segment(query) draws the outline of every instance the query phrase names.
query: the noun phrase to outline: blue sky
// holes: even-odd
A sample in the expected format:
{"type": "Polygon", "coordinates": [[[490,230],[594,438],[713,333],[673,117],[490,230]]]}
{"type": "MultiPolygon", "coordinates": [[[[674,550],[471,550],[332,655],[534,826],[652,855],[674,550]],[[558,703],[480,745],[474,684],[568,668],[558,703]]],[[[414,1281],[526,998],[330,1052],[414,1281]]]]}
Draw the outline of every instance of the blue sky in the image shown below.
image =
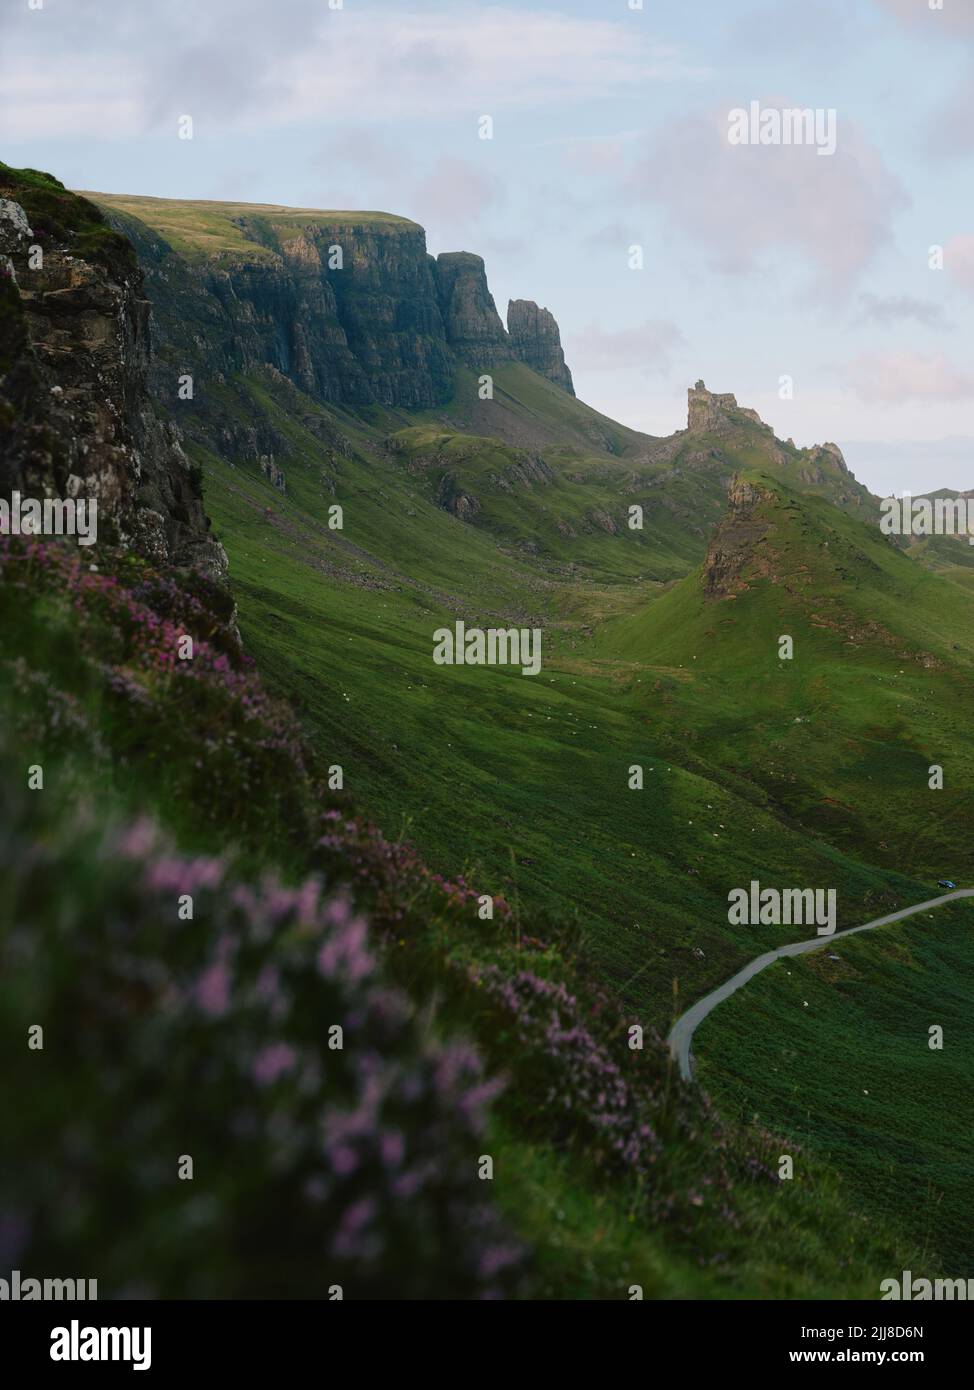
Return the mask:
{"type": "Polygon", "coordinates": [[[730,391],[798,444],[836,440],[859,476],[878,492],[974,486],[974,133],[974,0],[797,0],[643,0],[564,0],[560,3],[467,4],[462,0],[169,0],[165,6],[106,0],[0,0],[0,158],[52,171],[72,188],[395,211],[424,224],[432,251],[464,249],[482,253],[501,314],[510,297],[534,298],[556,313],[580,397],[629,425],[662,434],[685,425],[685,388],[701,376],[713,390],[730,391]],[[731,146],[728,111],[750,104],[835,109],[838,146],[830,157],[809,146],[731,146]],[[193,116],[194,140],[177,139],[178,119],[193,116]],[[944,247],[944,269],[930,269],[929,247],[944,247]],[[482,115],[494,118],[493,140],[478,138],[482,115]],[[632,245],[643,247],[643,270],[629,268],[632,245]],[[793,399],[780,395],[783,376],[793,378],[793,399]]]}

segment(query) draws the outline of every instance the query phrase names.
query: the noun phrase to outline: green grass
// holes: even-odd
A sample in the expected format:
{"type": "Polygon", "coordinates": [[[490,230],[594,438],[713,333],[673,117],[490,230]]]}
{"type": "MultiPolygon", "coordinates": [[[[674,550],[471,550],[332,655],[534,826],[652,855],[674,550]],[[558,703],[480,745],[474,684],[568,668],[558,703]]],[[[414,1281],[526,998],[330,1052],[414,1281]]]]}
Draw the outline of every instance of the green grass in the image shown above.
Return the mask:
{"type": "Polygon", "coordinates": [[[762,1125],[786,1137],[785,1153],[798,1143],[797,1172],[814,1156],[843,1174],[858,1203],[874,1211],[924,1252],[918,1274],[932,1267],[954,1277],[974,1276],[974,1242],[967,1213],[974,1172],[970,1143],[969,1099],[974,1081],[974,1032],[969,1011],[974,978],[974,919],[966,902],[834,944],[835,949],[777,962],[710,1014],[695,1034],[694,1049],[700,1083],[712,1092],[724,1114],[762,1125]],[[943,1027],[944,1050],[931,1049],[929,1029],[943,1027]]]}
{"type": "MultiPolygon", "coordinates": [[[[756,742],[775,720],[791,744],[774,755],[784,766],[798,731],[812,741],[834,713],[820,700],[818,724],[794,726],[809,710],[801,676],[774,659],[777,613],[742,625],[723,667],[741,676],[724,692],[704,659],[692,671],[693,622],[703,622],[693,577],[661,597],[658,585],[582,583],[503,543],[497,525],[466,525],[433,504],[423,479],[403,462],[435,448],[487,473],[515,458],[509,446],[413,427],[384,466],[368,433],[348,419],[341,422],[355,446],[348,458],[330,461],[336,491],[321,487],[321,445],[276,402],[274,391],[258,378],[247,383],[252,399],[289,441],[285,498],[249,465],[235,467],[202,452],[208,508],[230,554],[245,640],[269,678],[298,701],[327,758],[343,765],[347,784],[392,834],[405,825],[424,854],[443,872],[465,867],[532,908],[578,920],[606,976],[636,1010],[662,1028],[669,1024],[674,978],[685,1002],[704,992],[760,948],[761,934],[728,932],[725,895],[760,863],[769,881],[836,885],[844,921],[852,925],[888,902],[915,901],[927,891],[907,862],[878,868],[862,860],[850,836],[840,848],[831,837],[834,818],[809,835],[790,785],[756,777],[740,718],[744,683],[753,707],[756,654],[765,645],[771,713],[754,729],[756,742]],[[458,617],[485,625],[543,625],[545,664],[536,679],[502,668],[435,667],[432,632],[458,617]],[[643,606],[634,616],[590,626],[586,617],[599,594],[611,613],[643,606]],[[328,531],[327,510],[337,499],[345,509],[344,531],[328,531]],[[628,789],[628,768],[636,762],[646,769],[643,792],[628,789]]],[[[603,552],[616,557],[630,538],[600,533],[603,552]]],[[[901,756],[893,762],[893,778],[906,778],[919,764],[901,756]]],[[[856,666],[858,686],[868,677],[866,663],[856,666]]]]}
{"type": "Polygon", "coordinates": [[[337,229],[367,226],[374,231],[412,229],[420,231],[416,223],[384,212],[299,209],[270,204],[230,203],[202,200],[178,200],[85,191],[83,196],[104,209],[138,219],[164,239],[173,249],[193,262],[216,256],[242,256],[258,260],[269,258],[283,241],[290,240],[311,228],[323,226],[337,229]]]}
{"type": "MultiPolygon", "coordinates": [[[[456,433],[431,417],[409,425],[381,414],[340,420],[354,447],[335,475],[335,494],[320,489],[317,449],[259,380],[246,389],[290,440],[285,500],[250,468],[205,457],[208,507],[230,551],[246,641],[274,681],[300,699],[311,729],[327,729],[327,756],[344,765],[349,786],[390,831],[404,827],[437,868],[463,868],[532,911],[572,919],[595,966],[638,1019],[665,1030],[673,1015],[767,946],[767,927],[729,928],[726,893],[756,875],[766,884],[831,886],[838,890],[840,926],[928,896],[930,879],[958,870],[969,824],[971,597],[882,540],[875,527],[764,472],[766,539],[737,599],[709,601],[695,567],[676,584],[635,577],[625,548],[664,574],[666,535],[592,534],[589,554],[555,526],[604,492],[617,500],[625,462],[567,447],[541,452],[555,479],[507,490],[492,483],[529,459],[509,418],[493,437],[456,433]],[[544,625],[545,666],[536,680],[503,670],[433,667],[432,630],[458,616],[469,622],[544,625]],[[448,515],[434,501],[444,473],[482,503],[471,525],[448,515]],[[336,499],[345,505],[345,532],[327,533],[323,509],[336,499]],[[948,770],[944,792],[927,788],[927,767],[937,761],[948,770]],[[627,789],[631,763],[645,767],[645,790],[627,789]],[[778,661],[778,637],[795,638],[795,660],[778,661]]],[[[871,1298],[879,1287],[865,1251],[895,1222],[894,1203],[871,1204],[868,1164],[809,1145],[816,1182],[781,1189],[765,1274],[749,1273],[745,1288],[795,1292],[809,1287],[780,1256],[780,1241],[793,1240],[822,1291],[871,1298]],[[825,1238],[809,1213],[814,1204],[843,1232],[825,1238]],[[864,1212],[861,1226],[849,1227],[849,1205],[864,1212]]],[[[634,1241],[650,1289],[657,1251],[626,1230],[626,1213],[591,1204],[591,1186],[532,1148],[520,1199],[529,1212],[543,1188],[573,1214],[564,1241],[581,1241],[593,1263],[576,1287],[612,1297],[593,1250],[606,1243],[608,1268],[628,1268],[634,1241]]],[[[925,1228],[903,1232],[935,1262],[937,1246],[925,1228]]],[[[877,1155],[897,1152],[893,1127],[874,1136],[877,1155]]],[[[959,1189],[949,1189],[941,1207],[956,1222],[959,1189]]],[[[711,484],[706,476],[684,484],[699,501],[711,484]]],[[[680,1288],[670,1239],[668,1289],[680,1288]]],[[[716,1278],[710,1292],[733,1291],[734,1280],[716,1278]]],[[[827,1087],[810,1099],[828,1115],[827,1087]]]]}
{"type": "MultiPolygon", "coordinates": [[[[748,1167],[767,1151],[766,1137],[741,1129],[721,1130],[692,1091],[680,1091],[659,1048],[649,1041],[641,1058],[629,1057],[644,1085],[661,1095],[656,1121],[665,1144],[648,1189],[625,1174],[604,1172],[601,1149],[576,1137],[557,1145],[536,1125],[536,1092],[515,1080],[496,1111],[482,1147],[496,1157],[495,1196],[519,1235],[532,1249],[529,1290],[534,1297],[628,1298],[631,1285],[641,1286],[644,1297],[856,1296],[870,1292],[885,1271],[911,1259],[888,1233],[856,1216],[829,1170],[815,1164],[806,1172],[794,1203],[784,1204],[780,1190],[748,1167]],[[842,1259],[836,1261],[836,1230],[841,1230],[842,1259]]],[[[246,851],[240,869],[253,876],[290,846],[287,868],[307,873],[314,836],[299,840],[311,788],[281,759],[273,760],[261,785],[248,788],[234,779],[254,751],[244,728],[219,780],[209,744],[223,743],[236,721],[232,695],[207,708],[206,681],[194,692],[165,676],[147,677],[137,658],[144,623],[129,628],[122,604],[120,624],[94,597],[76,606],[58,582],[32,583],[27,563],[17,568],[17,585],[0,586],[0,603],[13,649],[26,654],[23,667],[1,667],[9,728],[16,732],[12,775],[20,782],[25,761],[39,761],[46,770],[44,812],[69,823],[79,815],[106,821],[151,812],[176,833],[184,850],[246,851]],[[120,706],[105,686],[105,658],[141,673],[153,702],[120,706]],[[278,794],[293,779],[293,799],[278,794]],[[160,730],[183,747],[165,745],[160,730]]],[[[509,1040],[482,1003],[472,1000],[469,970],[495,964],[509,974],[525,969],[566,984],[586,1001],[580,1014],[599,1026],[587,994],[595,978],[570,931],[521,912],[514,926],[458,923],[433,895],[414,902],[408,895],[397,902],[396,940],[386,942],[386,969],[410,991],[437,1032],[473,1034],[494,1070],[531,1069],[533,1058],[509,1040]]],[[[615,1053],[624,1050],[623,1032],[609,1012],[603,1025],[615,1053]]],[[[119,573],[123,585],[146,580],[144,568],[123,559],[119,573]]],[[[368,893],[349,861],[335,867],[356,879],[355,894],[368,893]]]]}
{"type": "Polygon", "coordinates": [[[683,679],[674,683],[665,721],[671,738],[710,763],[751,780],[789,821],[879,865],[929,879],[951,874],[966,852],[974,761],[970,721],[970,685],[974,659],[971,595],[911,560],[868,527],[819,500],[799,497],[762,474],[768,498],[761,509],[768,529],[737,598],[708,600],[697,575],[690,575],[647,610],[606,626],[599,636],[599,650],[675,670],[683,679]],[[778,640],[785,633],[795,639],[793,660],[778,660],[778,640]],[[944,767],[944,789],[930,790],[928,768],[944,767]]]}

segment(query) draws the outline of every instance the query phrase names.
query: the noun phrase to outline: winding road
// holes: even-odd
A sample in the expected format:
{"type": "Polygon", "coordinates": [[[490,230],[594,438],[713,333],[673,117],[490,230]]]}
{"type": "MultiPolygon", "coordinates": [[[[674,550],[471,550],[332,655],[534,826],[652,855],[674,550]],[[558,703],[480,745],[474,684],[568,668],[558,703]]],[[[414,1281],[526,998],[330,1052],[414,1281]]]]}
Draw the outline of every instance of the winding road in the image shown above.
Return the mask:
{"type": "Polygon", "coordinates": [[[817,936],[776,948],[752,960],[732,977],[688,1009],[674,1024],[668,1039],[671,1054],[678,1063],[682,1079],[692,1080],[692,1058],[691,1043],[695,1031],[704,1018],[721,1002],[726,999],[776,960],[824,948],[844,937],[898,921],[918,913],[962,898],[974,896],[974,888],[962,888],[875,919],[867,923],[825,936],[817,936]]]}

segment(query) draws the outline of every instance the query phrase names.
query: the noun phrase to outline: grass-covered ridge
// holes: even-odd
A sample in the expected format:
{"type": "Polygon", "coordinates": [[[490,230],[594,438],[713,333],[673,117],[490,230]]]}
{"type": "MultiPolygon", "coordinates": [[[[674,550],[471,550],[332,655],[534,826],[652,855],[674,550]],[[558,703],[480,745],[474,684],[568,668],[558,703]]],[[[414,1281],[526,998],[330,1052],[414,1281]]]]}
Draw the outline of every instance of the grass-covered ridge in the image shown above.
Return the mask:
{"type": "Polygon", "coordinates": [[[374,233],[411,231],[418,233],[422,229],[408,219],[383,212],[301,209],[271,204],[231,203],[208,200],[182,200],[93,192],[86,192],[81,195],[103,208],[138,219],[164,239],[173,249],[193,261],[214,256],[246,256],[258,261],[272,255],[279,244],[316,227],[354,228],[367,226],[374,233]]]}

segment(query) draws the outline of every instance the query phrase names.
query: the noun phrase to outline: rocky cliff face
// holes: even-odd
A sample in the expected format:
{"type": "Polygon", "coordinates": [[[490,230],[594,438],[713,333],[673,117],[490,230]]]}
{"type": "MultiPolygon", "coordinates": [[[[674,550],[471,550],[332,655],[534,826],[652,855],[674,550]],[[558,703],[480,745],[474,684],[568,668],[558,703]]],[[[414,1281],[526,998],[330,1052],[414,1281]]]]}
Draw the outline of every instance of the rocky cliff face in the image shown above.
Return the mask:
{"type": "Polygon", "coordinates": [[[476,370],[481,371],[512,359],[511,347],[488,286],[483,258],[470,253],[441,253],[436,262],[436,275],[439,298],[447,339],[453,351],[462,362],[476,370]]]}
{"type": "MultiPolygon", "coordinates": [[[[423,230],[410,224],[308,223],[298,235],[266,246],[255,237],[253,255],[193,260],[182,256],[141,220],[115,212],[111,220],[133,241],[144,269],[161,351],[174,370],[198,375],[201,385],[215,376],[270,366],[317,399],[331,403],[425,409],[448,400],[453,380],[453,364],[438,303],[434,263],[426,251],[423,230]]],[[[176,382],[171,376],[165,396],[174,394],[176,382]]]]}
{"type": "Polygon", "coordinates": [[[176,430],[153,413],[147,388],[149,364],[149,308],[133,249],[107,226],[99,210],[46,175],[0,167],[0,494],[8,498],[15,489],[32,498],[78,498],[98,502],[98,539],[133,548],[156,562],[199,567],[217,579],[226,573],[223,548],[210,538],[198,479],[181,447],[176,430]]]}
{"type": "MultiPolygon", "coordinates": [[[[330,404],[420,409],[446,405],[452,394],[458,364],[482,372],[511,361],[523,361],[573,395],[555,318],[528,301],[514,301],[510,334],[498,314],[481,257],[466,252],[427,254],[424,229],[406,220],[322,213],[306,215],[294,228],[257,209],[225,215],[236,236],[232,250],[187,256],[152,227],[153,200],[108,200],[109,219],[134,243],[145,274],[166,379],[157,371],[156,384],[163,400],[173,400],[179,375],[187,373],[204,382],[258,368],[272,368],[319,401],[330,404]]],[[[263,437],[246,441],[242,453],[255,459],[281,442],[263,437]]],[[[209,401],[211,439],[218,403],[209,401]]],[[[226,417],[219,427],[232,433],[235,425],[226,417]]]]}
{"type": "Polygon", "coordinates": [[[728,509],[712,535],[703,567],[703,584],[706,597],[716,600],[734,598],[745,585],[741,578],[745,566],[754,559],[756,549],[767,532],[767,526],[759,514],[759,505],[766,496],[760,489],[743,479],[734,477],[728,491],[728,509]]]}
{"type": "Polygon", "coordinates": [[[575,396],[572,376],[564,357],[558,324],[549,310],[527,300],[512,300],[508,307],[508,329],[512,351],[515,357],[562,388],[570,395],[575,396]]]}

